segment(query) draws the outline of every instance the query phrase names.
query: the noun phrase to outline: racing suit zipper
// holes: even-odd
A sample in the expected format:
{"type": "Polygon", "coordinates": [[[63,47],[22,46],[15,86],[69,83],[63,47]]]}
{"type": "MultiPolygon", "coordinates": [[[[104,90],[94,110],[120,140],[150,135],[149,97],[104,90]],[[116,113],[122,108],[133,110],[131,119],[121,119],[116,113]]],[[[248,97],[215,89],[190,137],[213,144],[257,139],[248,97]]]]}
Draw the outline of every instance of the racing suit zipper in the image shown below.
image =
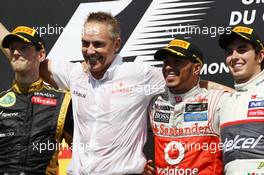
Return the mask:
{"type": "Polygon", "coordinates": [[[27,95],[28,99],[27,97],[28,102],[27,102],[28,104],[26,113],[26,117],[25,121],[26,125],[25,130],[25,148],[24,146],[25,150],[24,161],[22,162],[24,165],[24,171],[26,172],[27,168],[26,170],[28,163],[28,158],[29,150],[31,147],[31,134],[33,119],[33,105],[31,101],[32,95],[33,94],[29,94],[27,95]]]}

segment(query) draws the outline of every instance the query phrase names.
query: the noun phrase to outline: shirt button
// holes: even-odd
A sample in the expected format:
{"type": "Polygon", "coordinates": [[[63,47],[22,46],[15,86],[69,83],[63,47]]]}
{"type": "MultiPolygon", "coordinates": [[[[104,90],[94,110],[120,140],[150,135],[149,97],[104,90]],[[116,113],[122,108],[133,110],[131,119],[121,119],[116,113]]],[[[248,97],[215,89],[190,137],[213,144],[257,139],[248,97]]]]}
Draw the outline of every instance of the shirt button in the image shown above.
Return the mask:
{"type": "Polygon", "coordinates": [[[175,96],[175,102],[177,103],[182,102],[182,97],[180,96],[175,96]]]}

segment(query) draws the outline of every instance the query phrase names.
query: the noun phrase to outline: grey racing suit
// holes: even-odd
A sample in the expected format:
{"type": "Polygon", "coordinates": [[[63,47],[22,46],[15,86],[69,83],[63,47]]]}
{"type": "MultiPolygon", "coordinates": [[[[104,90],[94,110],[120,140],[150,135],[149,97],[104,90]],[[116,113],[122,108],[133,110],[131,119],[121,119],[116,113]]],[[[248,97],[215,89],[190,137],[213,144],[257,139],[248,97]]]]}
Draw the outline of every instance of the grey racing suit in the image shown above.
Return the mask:
{"type": "Polygon", "coordinates": [[[226,175],[264,175],[264,73],[263,71],[255,77],[249,81],[243,84],[234,84],[237,91],[236,93],[230,95],[224,106],[221,108],[220,112],[221,120],[220,118],[221,130],[221,137],[224,144],[223,154],[225,167],[224,168],[226,175]]]}

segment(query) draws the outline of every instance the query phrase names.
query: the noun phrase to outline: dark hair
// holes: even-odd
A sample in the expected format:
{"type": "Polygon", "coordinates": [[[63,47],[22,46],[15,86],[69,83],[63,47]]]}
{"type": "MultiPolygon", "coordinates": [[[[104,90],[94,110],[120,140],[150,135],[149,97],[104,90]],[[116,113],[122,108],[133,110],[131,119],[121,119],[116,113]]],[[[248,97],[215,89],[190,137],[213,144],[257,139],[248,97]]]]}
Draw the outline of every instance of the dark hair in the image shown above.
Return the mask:
{"type": "Polygon", "coordinates": [[[100,11],[98,12],[93,12],[89,14],[85,22],[85,24],[89,22],[95,22],[104,23],[108,24],[111,28],[110,30],[110,34],[111,38],[121,37],[120,36],[121,31],[120,29],[120,25],[117,19],[109,13],[100,11]]]}
{"type": "MultiPolygon", "coordinates": [[[[253,43],[253,47],[254,49],[256,54],[259,54],[262,49],[254,44],[253,43]]],[[[261,70],[263,70],[264,68],[264,59],[261,63],[261,70]]]]}

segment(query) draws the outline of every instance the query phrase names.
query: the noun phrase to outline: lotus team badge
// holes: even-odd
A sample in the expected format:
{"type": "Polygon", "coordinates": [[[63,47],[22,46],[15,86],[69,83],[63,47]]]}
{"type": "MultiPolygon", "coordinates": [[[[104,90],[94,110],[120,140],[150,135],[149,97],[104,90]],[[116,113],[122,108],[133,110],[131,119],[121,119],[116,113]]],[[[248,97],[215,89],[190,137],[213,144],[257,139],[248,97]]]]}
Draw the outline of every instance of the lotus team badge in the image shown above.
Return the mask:
{"type": "Polygon", "coordinates": [[[0,99],[0,106],[7,107],[13,106],[15,104],[16,100],[15,94],[12,92],[10,92],[8,93],[2,97],[0,99]]]}

